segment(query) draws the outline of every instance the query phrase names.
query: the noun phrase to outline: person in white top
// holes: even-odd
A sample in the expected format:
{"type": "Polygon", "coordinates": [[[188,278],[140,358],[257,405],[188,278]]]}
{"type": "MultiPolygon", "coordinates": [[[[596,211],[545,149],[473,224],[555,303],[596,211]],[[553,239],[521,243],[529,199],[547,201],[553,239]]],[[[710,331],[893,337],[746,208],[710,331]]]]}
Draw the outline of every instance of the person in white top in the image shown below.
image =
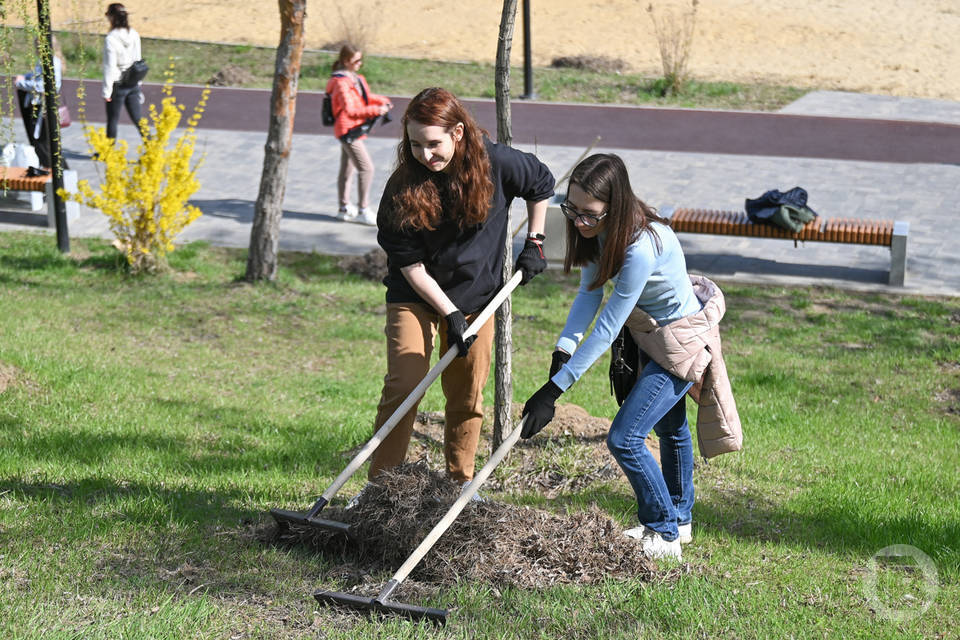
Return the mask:
{"type": "Polygon", "coordinates": [[[109,20],[111,29],[105,38],[103,57],[103,81],[102,94],[106,104],[107,120],[107,136],[112,139],[116,137],[121,108],[125,107],[134,124],[139,125],[141,114],[140,106],[144,100],[140,88],[140,83],[131,87],[122,87],[119,82],[124,71],[142,57],[140,36],[135,30],[129,27],[127,10],[122,3],[110,3],[105,14],[109,20]]]}

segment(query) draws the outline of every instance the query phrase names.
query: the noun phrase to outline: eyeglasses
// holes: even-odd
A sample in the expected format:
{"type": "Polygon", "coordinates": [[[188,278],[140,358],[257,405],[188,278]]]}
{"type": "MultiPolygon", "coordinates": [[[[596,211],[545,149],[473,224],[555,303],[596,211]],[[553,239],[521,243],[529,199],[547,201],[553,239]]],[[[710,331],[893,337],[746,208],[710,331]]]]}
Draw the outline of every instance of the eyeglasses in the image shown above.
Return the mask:
{"type": "Polygon", "coordinates": [[[607,215],[608,211],[605,210],[599,214],[589,214],[580,212],[566,201],[560,203],[560,208],[564,216],[571,221],[580,223],[587,227],[592,228],[597,226],[603,218],[607,215]]]}

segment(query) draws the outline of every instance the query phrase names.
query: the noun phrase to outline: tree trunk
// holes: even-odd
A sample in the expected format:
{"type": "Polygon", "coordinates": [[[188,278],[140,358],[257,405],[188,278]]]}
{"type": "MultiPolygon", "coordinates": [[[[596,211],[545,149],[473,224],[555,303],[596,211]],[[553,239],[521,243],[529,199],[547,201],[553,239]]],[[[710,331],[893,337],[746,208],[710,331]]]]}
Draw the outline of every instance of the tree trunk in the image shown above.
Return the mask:
{"type": "Polygon", "coordinates": [[[47,142],[47,147],[50,153],[52,179],[52,193],[58,248],[62,253],[70,253],[70,243],[65,204],[58,192],[64,185],[63,177],[62,142],[58,111],[60,95],[56,89],[52,42],[52,30],[49,0],[37,0],[38,14],[38,37],[42,42],[40,49],[45,98],[43,102],[45,111],[47,142]]]}
{"type": "Polygon", "coordinates": [[[510,99],[510,61],[517,5],[517,0],[504,0],[499,32],[495,71],[495,89],[498,142],[510,146],[512,142],[512,133],[510,99]]]}
{"type": "Polygon", "coordinates": [[[247,281],[274,280],[277,272],[279,232],[295,114],[297,88],[304,45],[304,24],[306,0],[278,0],[281,20],[281,38],[277,49],[274,79],[271,97],[271,112],[259,192],[254,211],[246,275],[247,281]]]}
{"type": "MultiPolygon", "coordinates": [[[[512,301],[508,297],[496,314],[495,351],[495,413],[492,448],[496,451],[503,439],[505,425],[511,424],[511,411],[513,395],[511,370],[512,366],[512,301]]],[[[510,99],[510,59],[517,4],[517,0],[504,0],[500,26],[496,59],[495,86],[498,142],[509,146],[512,142],[510,99]]],[[[506,283],[512,275],[513,269],[512,244],[513,239],[509,224],[505,242],[505,259],[501,282],[506,283]]]]}

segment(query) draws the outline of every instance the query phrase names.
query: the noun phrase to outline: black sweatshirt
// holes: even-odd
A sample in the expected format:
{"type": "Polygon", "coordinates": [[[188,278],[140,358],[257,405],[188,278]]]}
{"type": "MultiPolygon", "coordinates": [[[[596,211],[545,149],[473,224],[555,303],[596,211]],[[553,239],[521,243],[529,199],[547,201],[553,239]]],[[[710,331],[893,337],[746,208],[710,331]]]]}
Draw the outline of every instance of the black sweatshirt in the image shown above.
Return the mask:
{"type": "Polygon", "coordinates": [[[388,274],[384,279],[387,303],[425,302],[414,290],[401,273],[402,268],[422,261],[427,270],[458,309],[466,315],[481,310],[500,288],[504,258],[504,247],[509,224],[509,208],[514,197],[535,202],[553,197],[554,179],[548,168],[534,156],[484,139],[491,166],[491,177],[494,187],[492,203],[486,220],[479,224],[461,229],[456,221],[457,213],[444,208],[442,219],[435,230],[398,230],[395,225],[393,199],[397,189],[397,173],[389,179],[381,198],[378,216],[378,242],[388,255],[388,274]]]}

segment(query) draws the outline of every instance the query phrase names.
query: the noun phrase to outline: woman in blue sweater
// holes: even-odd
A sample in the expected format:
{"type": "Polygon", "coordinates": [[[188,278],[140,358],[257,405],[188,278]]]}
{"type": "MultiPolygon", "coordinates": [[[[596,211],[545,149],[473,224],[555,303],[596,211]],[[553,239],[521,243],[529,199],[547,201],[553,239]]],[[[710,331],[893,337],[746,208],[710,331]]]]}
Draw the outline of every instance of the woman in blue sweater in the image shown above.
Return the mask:
{"type": "MultiPolygon", "coordinates": [[[[568,220],[568,238],[565,270],[582,266],[580,287],[552,357],[549,381],[527,401],[523,413],[527,418],[522,437],[531,438],[552,420],[556,401],[609,347],[635,308],[646,312],[661,326],[700,312],[701,306],[689,279],[681,246],[666,221],[633,194],[625,164],[614,154],[596,154],[582,161],[571,174],[569,190],[561,209],[568,220]],[[600,311],[605,282],[615,284],[609,299],[600,311]],[[596,316],[595,328],[584,341],[584,335],[596,316]]],[[[692,385],[652,361],[646,365],[610,427],[607,444],[631,484],[637,498],[639,525],[625,534],[640,540],[646,555],[681,558],[680,542],[689,540],[694,491],[692,478],[693,448],[683,398],[692,385]],[[660,437],[662,471],[643,442],[652,429],[660,437]]]]}

